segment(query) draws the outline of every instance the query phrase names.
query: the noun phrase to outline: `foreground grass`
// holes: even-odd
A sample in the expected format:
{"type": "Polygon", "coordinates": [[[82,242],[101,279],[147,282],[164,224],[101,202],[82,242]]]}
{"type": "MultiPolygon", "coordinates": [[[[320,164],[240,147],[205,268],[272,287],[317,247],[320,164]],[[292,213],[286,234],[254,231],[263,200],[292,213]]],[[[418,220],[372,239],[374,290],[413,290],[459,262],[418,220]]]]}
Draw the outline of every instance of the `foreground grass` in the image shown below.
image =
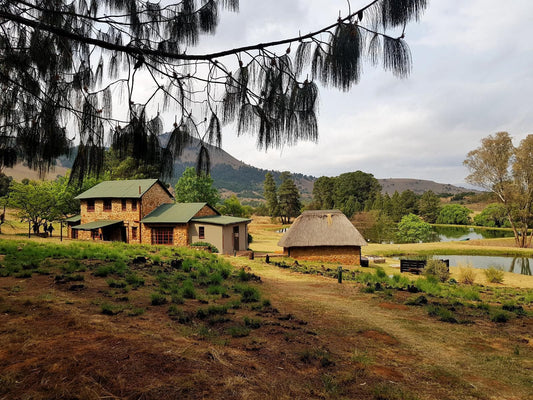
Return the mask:
{"type": "Polygon", "coordinates": [[[62,398],[229,399],[453,399],[527,398],[533,391],[528,373],[532,366],[530,309],[525,299],[512,304],[481,290],[461,293],[458,285],[390,276],[388,269],[356,268],[345,271],[345,283],[338,285],[333,267],[284,261],[289,269],[266,264],[261,259],[223,258],[203,252],[175,248],[75,242],[61,244],[19,240],[0,242],[0,398],[58,399],[62,398]],[[411,294],[409,286],[419,291],[411,294]]]}

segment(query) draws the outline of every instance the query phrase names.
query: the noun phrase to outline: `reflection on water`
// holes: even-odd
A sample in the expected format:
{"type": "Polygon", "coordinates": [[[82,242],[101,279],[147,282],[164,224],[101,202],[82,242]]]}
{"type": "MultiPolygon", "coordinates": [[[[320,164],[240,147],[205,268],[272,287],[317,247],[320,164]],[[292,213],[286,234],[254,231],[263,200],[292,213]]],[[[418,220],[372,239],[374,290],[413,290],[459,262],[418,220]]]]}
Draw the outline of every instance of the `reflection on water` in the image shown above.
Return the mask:
{"type": "Polygon", "coordinates": [[[507,230],[480,228],[448,226],[433,226],[434,236],[432,237],[432,241],[459,241],[463,240],[486,239],[493,238],[512,237],[514,232],[507,230]]]}
{"type": "Polygon", "coordinates": [[[487,269],[491,267],[500,268],[506,271],[526,275],[532,275],[531,265],[533,265],[533,259],[524,257],[511,257],[493,256],[447,255],[434,255],[433,258],[438,259],[449,259],[452,266],[467,266],[468,264],[475,268],[487,269]]]}

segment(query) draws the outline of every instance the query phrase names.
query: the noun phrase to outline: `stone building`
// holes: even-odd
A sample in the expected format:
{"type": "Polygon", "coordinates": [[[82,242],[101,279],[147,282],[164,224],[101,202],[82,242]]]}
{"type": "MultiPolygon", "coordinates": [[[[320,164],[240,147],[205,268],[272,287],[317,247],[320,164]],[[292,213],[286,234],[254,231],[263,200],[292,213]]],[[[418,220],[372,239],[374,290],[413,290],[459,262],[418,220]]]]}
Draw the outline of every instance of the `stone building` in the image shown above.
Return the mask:
{"type": "Polygon", "coordinates": [[[305,211],[294,221],[292,225],[279,241],[278,246],[283,247],[285,255],[299,259],[328,261],[346,264],[360,264],[361,258],[361,247],[367,244],[364,238],[343,213],[338,210],[315,210],[311,211],[305,211]]]}
{"type": "Polygon", "coordinates": [[[175,203],[172,195],[158,179],[141,179],[143,180],[105,181],[82,193],[77,197],[80,201],[80,216],[69,218],[69,238],[85,240],[121,241],[129,243],[158,244],[185,246],[198,241],[213,244],[221,253],[229,254],[235,251],[246,250],[248,246],[248,235],[247,226],[249,219],[221,216],[217,210],[205,203],[175,203]]]}

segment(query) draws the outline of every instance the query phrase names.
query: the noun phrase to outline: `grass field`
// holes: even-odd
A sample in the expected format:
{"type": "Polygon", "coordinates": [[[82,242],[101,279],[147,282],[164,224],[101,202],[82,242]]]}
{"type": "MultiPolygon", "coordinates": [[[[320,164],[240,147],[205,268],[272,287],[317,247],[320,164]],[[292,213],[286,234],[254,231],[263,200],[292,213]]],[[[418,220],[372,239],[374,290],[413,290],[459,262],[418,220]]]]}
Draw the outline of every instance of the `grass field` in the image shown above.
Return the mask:
{"type": "MultiPolygon", "coordinates": [[[[53,239],[26,240],[16,235],[1,235],[0,250],[0,398],[11,399],[363,399],[383,400],[468,399],[529,399],[533,397],[531,374],[533,367],[533,290],[525,284],[513,285],[506,275],[503,284],[449,284],[411,275],[400,276],[392,261],[369,268],[345,267],[343,284],[337,283],[335,265],[306,263],[275,257],[280,266],[265,263],[263,258],[217,257],[207,253],[176,248],[76,242],[53,239]]],[[[271,251],[281,235],[274,232],[280,228],[265,219],[251,225],[254,250],[271,251]]]]}

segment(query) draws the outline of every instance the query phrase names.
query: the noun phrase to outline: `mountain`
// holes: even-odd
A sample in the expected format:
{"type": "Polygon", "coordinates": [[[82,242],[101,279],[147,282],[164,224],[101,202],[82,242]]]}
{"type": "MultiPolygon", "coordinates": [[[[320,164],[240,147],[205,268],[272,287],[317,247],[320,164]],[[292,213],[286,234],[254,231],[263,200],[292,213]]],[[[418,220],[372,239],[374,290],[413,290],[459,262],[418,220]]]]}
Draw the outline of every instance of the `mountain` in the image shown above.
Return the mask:
{"type": "Polygon", "coordinates": [[[396,190],[400,193],[406,190],[410,190],[417,194],[422,194],[427,191],[431,190],[436,194],[441,194],[445,193],[454,194],[472,191],[476,191],[476,190],[455,186],[451,184],[443,184],[428,180],[399,178],[391,178],[387,179],[377,179],[382,187],[382,193],[392,195],[396,190]]]}
{"type": "MultiPolygon", "coordinates": [[[[271,172],[279,185],[281,171],[260,169],[249,165],[235,158],[225,151],[213,146],[207,145],[210,154],[211,168],[211,175],[214,181],[214,185],[219,189],[223,197],[228,197],[235,193],[241,200],[250,201],[263,201],[263,183],[267,172],[271,172]]],[[[428,180],[391,178],[389,179],[378,179],[384,193],[392,194],[396,191],[401,192],[408,190],[421,194],[429,190],[437,194],[445,193],[456,194],[473,190],[447,184],[443,184],[428,180]]],[[[174,163],[174,177],[169,182],[173,187],[177,181],[187,167],[195,166],[200,143],[196,138],[185,148],[179,160],[174,163]]],[[[300,192],[304,201],[311,201],[314,181],[318,178],[311,176],[292,172],[292,177],[300,192]]],[[[7,176],[11,176],[18,181],[24,178],[38,179],[38,174],[19,163],[15,168],[11,169],[6,168],[4,172],[7,176]]],[[[59,175],[64,175],[68,169],[72,166],[73,156],[69,158],[65,157],[58,158],[56,169],[46,175],[45,179],[54,179],[59,175]]],[[[160,136],[161,144],[165,146],[170,134],[166,133],[160,136]]],[[[76,154],[76,148],[71,155],[76,154]]]]}

